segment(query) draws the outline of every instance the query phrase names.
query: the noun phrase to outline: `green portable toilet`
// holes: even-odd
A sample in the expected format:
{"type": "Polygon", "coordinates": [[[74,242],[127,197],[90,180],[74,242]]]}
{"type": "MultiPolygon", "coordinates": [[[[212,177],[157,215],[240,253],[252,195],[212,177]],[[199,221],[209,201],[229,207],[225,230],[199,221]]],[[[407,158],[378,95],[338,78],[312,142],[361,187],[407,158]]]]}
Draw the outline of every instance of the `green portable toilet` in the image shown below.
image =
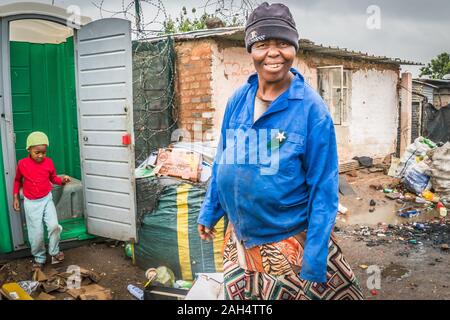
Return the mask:
{"type": "MultiPolygon", "coordinates": [[[[12,5],[0,6],[0,32],[1,36],[0,67],[0,108],[2,115],[0,122],[4,174],[0,182],[0,253],[26,248],[26,233],[23,216],[12,211],[12,188],[17,160],[26,156],[25,143],[26,136],[33,130],[45,131],[49,136],[50,144],[48,154],[54,161],[58,174],[67,174],[81,181],[83,205],[61,214],[60,223],[64,228],[62,239],[82,239],[94,235],[125,241],[137,241],[135,202],[132,79],[131,25],[129,20],[111,18],[98,20],[78,26],[70,25],[74,33],[58,43],[37,43],[9,38],[12,25],[25,21],[29,24],[35,21],[50,30],[55,22],[61,28],[67,29],[69,15],[63,9],[43,4],[30,4],[26,6],[12,5]],[[72,220],[71,213],[82,210],[85,217],[77,216],[72,220]]],[[[52,192],[65,203],[72,201],[56,186],[52,192]]]]}

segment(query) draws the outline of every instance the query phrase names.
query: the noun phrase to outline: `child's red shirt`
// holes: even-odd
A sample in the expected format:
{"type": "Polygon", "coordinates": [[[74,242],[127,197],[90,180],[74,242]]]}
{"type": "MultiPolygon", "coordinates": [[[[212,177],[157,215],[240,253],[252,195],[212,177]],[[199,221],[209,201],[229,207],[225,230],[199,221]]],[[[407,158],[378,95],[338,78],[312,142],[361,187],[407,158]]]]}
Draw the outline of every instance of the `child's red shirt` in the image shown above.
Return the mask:
{"type": "Polygon", "coordinates": [[[48,195],[52,189],[52,183],[62,185],[62,179],[56,175],[56,171],[52,160],[46,157],[41,163],[38,163],[29,157],[22,159],[18,162],[14,184],[14,195],[18,194],[21,186],[23,189],[23,195],[28,199],[33,200],[42,198],[48,195]]]}

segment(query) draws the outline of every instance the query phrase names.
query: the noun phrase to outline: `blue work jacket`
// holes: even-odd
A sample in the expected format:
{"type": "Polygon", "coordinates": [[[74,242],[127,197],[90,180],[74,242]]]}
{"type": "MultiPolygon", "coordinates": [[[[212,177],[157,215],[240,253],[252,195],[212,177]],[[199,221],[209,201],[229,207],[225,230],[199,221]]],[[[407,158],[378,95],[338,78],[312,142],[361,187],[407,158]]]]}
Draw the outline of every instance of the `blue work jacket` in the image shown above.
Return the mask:
{"type": "Polygon", "coordinates": [[[219,144],[207,193],[197,222],[211,229],[225,213],[234,227],[239,241],[247,248],[283,240],[307,229],[306,240],[300,278],[317,282],[326,282],[328,246],[338,207],[338,158],[335,132],[333,122],[327,107],[318,93],[305,82],[303,76],[294,67],[290,71],[295,75],[288,89],[270,104],[266,112],[255,122],[253,120],[255,99],[258,86],[258,74],[252,74],[246,84],[239,88],[228,101],[223,120],[219,144]]]}

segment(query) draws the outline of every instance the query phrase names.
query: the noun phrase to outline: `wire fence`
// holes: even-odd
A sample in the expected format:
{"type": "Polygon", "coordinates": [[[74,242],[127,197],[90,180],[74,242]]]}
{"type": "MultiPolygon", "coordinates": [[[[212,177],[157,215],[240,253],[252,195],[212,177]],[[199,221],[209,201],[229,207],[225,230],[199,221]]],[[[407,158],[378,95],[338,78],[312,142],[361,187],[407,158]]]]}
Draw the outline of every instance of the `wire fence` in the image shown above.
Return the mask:
{"type": "MultiPolygon", "coordinates": [[[[101,18],[114,17],[130,20],[132,24],[133,56],[133,112],[135,143],[135,160],[137,166],[143,162],[154,151],[169,144],[172,132],[176,129],[179,114],[175,97],[175,76],[176,72],[175,61],[176,56],[174,42],[172,35],[166,33],[166,24],[170,17],[162,0],[126,0],[118,1],[97,0],[92,3],[99,9],[101,18]],[[152,41],[155,37],[159,37],[157,41],[152,41]]],[[[228,25],[243,25],[248,15],[258,2],[252,0],[206,0],[203,4],[193,7],[192,14],[208,14],[218,18],[228,25]]]]}

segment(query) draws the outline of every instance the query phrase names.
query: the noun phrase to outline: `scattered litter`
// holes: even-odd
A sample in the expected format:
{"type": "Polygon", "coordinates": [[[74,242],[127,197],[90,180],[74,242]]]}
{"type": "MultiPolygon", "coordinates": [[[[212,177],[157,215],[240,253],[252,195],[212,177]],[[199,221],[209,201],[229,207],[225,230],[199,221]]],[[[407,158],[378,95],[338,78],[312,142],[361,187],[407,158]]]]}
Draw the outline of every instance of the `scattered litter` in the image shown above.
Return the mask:
{"type": "Polygon", "coordinates": [[[407,147],[405,152],[401,158],[400,162],[397,168],[395,175],[396,178],[403,178],[405,174],[409,167],[423,160],[423,159],[427,154],[427,152],[437,147],[433,142],[427,139],[422,137],[418,137],[414,142],[407,147]]]}
{"type": "Polygon", "coordinates": [[[366,269],[368,268],[368,265],[360,264],[362,265],[359,265],[360,268],[365,270],[366,269]]]}
{"type": "Polygon", "coordinates": [[[176,288],[188,289],[192,288],[193,284],[193,282],[192,281],[178,280],[177,280],[174,285],[174,288],[176,288]]]}
{"type": "Polygon", "coordinates": [[[150,268],[146,270],[145,275],[148,280],[148,281],[145,285],[146,288],[149,284],[155,285],[154,284],[165,287],[171,287],[173,286],[175,281],[175,277],[173,271],[165,266],[161,266],[157,268],[150,268]]]}
{"type": "Polygon", "coordinates": [[[380,172],[384,172],[384,168],[382,167],[371,167],[370,169],[369,167],[369,172],[372,173],[380,172]]]}
{"type": "Polygon", "coordinates": [[[110,290],[103,287],[97,284],[93,284],[86,286],[82,286],[81,288],[77,289],[71,289],[66,292],[71,296],[76,299],[85,300],[110,300],[112,299],[112,295],[110,290]]]}
{"type": "Polygon", "coordinates": [[[373,166],[373,159],[369,157],[365,156],[357,157],[356,155],[353,159],[353,160],[357,160],[360,165],[364,167],[369,168],[373,166]]]}
{"type": "Polygon", "coordinates": [[[445,218],[447,215],[447,210],[445,206],[440,202],[439,202],[436,207],[436,208],[439,212],[439,214],[441,218],[445,218]]]}
{"type": "Polygon", "coordinates": [[[129,292],[131,294],[136,298],[139,300],[144,300],[144,291],[141,289],[131,284],[130,283],[127,287],[127,289],[129,292]]]}
{"type": "Polygon", "coordinates": [[[438,148],[434,150],[430,153],[430,158],[431,162],[430,166],[431,176],[431,180],[434,190],[442,197],[450,197],[450,142],[446,142],[443,146],[438,148]]]}
{"type": "Polygon", "coordinates": [[[385,197],[392,200],[396,200],[401,198],[402,196],[402,194],[398,192],[394,192],[390,193],[386,193],[385,196],[385,197]]]}
{"type": "Polygon", "coordinates": [[[48,294],[44,292],[41,292],[36,298],[36,300],[55,300],[56,298],[55,296],[48,294]]]}
{"type": "Polygon", "coordinates": [[[34,292],[39,288],[40,284],[38,281],[21,281],[17,284],[23,289],[30,295],[34,292]]]}
{"type": "Polygon", "coordinates": [[[391,164],[389,169],[387,175],[391,177],[395,177],[396,176],[396,172],[400,162],[400,158],[392,157],[391,158],[391,164]]]}
{"type": "Polygon", "coordinates": [[[158,156],[154,173],[158,175],[170,176],[192,181],[197,183],[199,180],[200,166],[202,161],[201,154],[181,149],[172,149],[168,148],[164,149],[160,148],[158,152],[158,156]]]}
{"type": "Polygon", "coordinates": [[[186,296],[185,300],[224,300],[224,281],[222,273],[198,273],[194,283],[192,287],[186,296]]]}
{"type": "Polygon", "coordinates": [[[376,227],[362,226],[349,226],[341,229],[338,231],[348,238],[350,237],[358,241],[364,242],[370,247],[382,245],[386,245],[395,241],[417,245],[426,243],[437,249],[441,249],[441,246],[450,244],[450,221],[446,220],[443,225],[439,219],[432,219],[428,221],[416,222],[407,222],[396,225],[390,224],[388,225],[381,223],[376,227]]]}
{"type": "Polygon", "coordinates": [[[356,193],[352,187],[351,187],[346,178],[344,175],[340,175],[339,178],[339,192],[344,196],[352,195],[356,195],[356,193]]]}
{"type": "Polygon", "coordinates": [[[36,268],[32,277],[32,280],[35,281],[39,282],[43,282],[48,280],[48,278],[42,270],[38,268],[37,270],[36,268]]]}
{"type": "Polygon", "coordinates": [[[391,277],[399,279],[406,277],[409,275],[409,270],[405,267],[402,265],[394,263],[391,263],[391,264],[383,269],[381,274],[383,278],[391,277]]]}
{"type": "Polygon", "coordinates": [[[12,282],[14,283],[9,283],[3,284],[1,288],[1,292],[7,299],[12,300],[33,300],[33,299],[18,283],[12,282]]]}
{"type": "Polygon", "coordinates": [[[338,207],[338,211],[343,214],[346,214],[348,212],[348,208],[347,208],[339,203],[338,207]]]}

